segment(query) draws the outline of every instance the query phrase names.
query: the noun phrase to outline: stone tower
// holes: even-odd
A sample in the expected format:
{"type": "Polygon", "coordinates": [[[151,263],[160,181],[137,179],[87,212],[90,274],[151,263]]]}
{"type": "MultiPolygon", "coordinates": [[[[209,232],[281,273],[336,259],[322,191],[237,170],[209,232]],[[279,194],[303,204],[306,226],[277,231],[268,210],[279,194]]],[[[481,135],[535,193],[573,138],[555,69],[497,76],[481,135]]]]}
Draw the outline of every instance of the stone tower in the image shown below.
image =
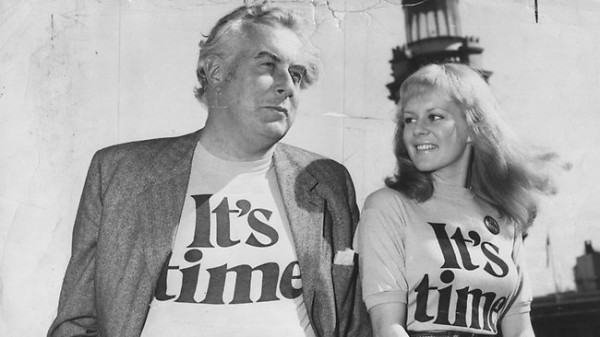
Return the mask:
{"type": "Polygon", "coordinates": [[[492,72],[482,69],[481,58],[483,50],[479,45],[479,38],[471,36],[463,36],[461,29],[458,0],[402,0],[405,19],[406,44],[393,49],[393,57],[391,61],[394,81],[386,86],[390,91],[389,98],[395,102],[399,100],[398,91],[403,81],[411,74],[424,65],[431,63],[452,62],[468,64],[480,70],[487,81],[492,72]]]}

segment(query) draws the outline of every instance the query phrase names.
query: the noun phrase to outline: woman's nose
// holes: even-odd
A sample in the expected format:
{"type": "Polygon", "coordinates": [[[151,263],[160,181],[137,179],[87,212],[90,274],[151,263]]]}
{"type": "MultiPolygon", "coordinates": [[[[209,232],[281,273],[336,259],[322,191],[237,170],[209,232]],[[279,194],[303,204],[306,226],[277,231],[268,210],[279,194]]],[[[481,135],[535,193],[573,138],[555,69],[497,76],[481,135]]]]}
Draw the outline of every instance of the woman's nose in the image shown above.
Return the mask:
{"type": "Polygon", "coordinates": [[[429,133],[429,130],[427,124],[426,126],[426,121],[419,119],[414,122],[413,129],[413,133],[415,136],[420,135],[424,135],[429,133]]]}

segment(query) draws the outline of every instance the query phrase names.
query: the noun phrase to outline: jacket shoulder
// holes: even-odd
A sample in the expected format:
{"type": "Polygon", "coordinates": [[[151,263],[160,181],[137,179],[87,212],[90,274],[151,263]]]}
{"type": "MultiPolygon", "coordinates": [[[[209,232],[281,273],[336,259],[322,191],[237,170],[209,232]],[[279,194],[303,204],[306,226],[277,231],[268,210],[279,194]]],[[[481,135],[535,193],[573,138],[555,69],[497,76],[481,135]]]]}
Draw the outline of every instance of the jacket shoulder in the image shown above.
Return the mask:
{"type": "Polygon", "coordinates": [[[299,167],[304,167],[314,175],[317,177],[326,177],[332,173],[343,176],[347,174],[346,168],[340,163],[332,159],[316,153],[291,145],[283,143],[280,143],[277,150],[286,157],[287,160],[299,167]]]}
{"type": "Polygon", "coordinates": [[[151,155],[154,153],[159,152],[166,147],[180,139],[187,136],[168,137],[134,141],[112,145],[101,149],[96,152],[96,155],[102,158],[111,158],[128,157],[142,155],[151,155]]]}
{"type": "Polygon", "coordinates": [[[166,152],[172,152],[173,150],[186,145],[190,146],[196,143],[198,132],[180,136],[159,138],[135,141],[109,146],[99,150],[95,153],[94,158],[101,164],[136,165],[145,165],[149,164],[158,156],[166,152]]]}
{"type": "Polygon", "coordinates": [[[161,179],[186,166],[191,160],[193,152],[197,143],[198,132],[176,137],[151,139],[118,144],[104,148],[96,152],[90,165],[88,175],[99,175],[102,186],[117,186],[125,184],[143,183],[147,179],[161,179]]]}

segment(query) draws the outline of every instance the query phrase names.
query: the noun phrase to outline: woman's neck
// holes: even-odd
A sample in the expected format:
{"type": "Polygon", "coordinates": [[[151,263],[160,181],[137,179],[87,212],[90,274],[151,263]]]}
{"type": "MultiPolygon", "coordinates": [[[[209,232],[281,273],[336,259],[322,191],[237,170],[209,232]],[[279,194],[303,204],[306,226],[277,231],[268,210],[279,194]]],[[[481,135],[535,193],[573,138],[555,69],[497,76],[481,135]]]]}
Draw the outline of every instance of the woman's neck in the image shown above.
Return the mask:
{"type": "Polygon", "coordinates": [[[456,187],[463,188],[469,187],[467,183],[467,174],[460,172],[460,174],[452,175],[440,175],[433,171],[432,175],[434,182],[442,184],[456,187]]]}

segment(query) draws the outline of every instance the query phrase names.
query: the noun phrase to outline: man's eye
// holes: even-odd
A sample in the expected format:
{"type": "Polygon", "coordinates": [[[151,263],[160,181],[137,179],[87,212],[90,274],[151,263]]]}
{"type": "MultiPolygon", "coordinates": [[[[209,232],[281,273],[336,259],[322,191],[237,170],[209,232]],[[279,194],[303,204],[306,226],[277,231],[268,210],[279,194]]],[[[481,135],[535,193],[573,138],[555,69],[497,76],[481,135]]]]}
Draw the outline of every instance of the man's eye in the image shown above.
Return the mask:
{"type": "Polygon", "coordinates": [[[274,68],[275,64],[274,62],[265,62],[263,63],[262,64],[262,65],[270,68],[274,68]]]}
{"type": "Polygon", "coordinates": [[[302,81],[303,77],[303,74],[299,72],[295,71],[291,71],[290,74],[294,83],[298,84],[302,81]]]}

